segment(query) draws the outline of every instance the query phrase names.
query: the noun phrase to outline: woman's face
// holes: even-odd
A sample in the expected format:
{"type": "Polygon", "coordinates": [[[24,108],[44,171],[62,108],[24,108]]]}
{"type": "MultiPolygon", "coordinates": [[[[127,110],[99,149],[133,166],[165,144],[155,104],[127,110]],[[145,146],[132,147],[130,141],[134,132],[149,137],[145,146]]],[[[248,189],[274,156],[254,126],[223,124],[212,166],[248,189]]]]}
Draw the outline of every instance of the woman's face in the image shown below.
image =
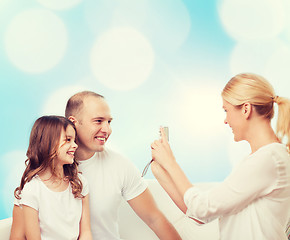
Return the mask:
{"type": "Polygon", "coordinates": [[[223,108],[226,113],[226,117],[224,121],[224,123],[229,125],[230,129],[231,128],[234,135],[234,140],[237,142],[243,140],[245,140],[245,133],[246,127],[245,123],[246,123],[245,119],[245,115],[243,113],[244,110],[242,106],[242,108],[238,108],[234,106],[228,102],[223,99],[223,108]]]}
{"type": "Polygon", "coordinates": [[[68,125],[66,130],[62,130],[62,131],[60,139],[60,143],[57,155],[57,164],[63,165],[66,164],[72,164],[74,160],[74,155],[76,148],[77,150],[77,145],[75,142],[75,132],[74,128],[70,125],[68,125]]]}

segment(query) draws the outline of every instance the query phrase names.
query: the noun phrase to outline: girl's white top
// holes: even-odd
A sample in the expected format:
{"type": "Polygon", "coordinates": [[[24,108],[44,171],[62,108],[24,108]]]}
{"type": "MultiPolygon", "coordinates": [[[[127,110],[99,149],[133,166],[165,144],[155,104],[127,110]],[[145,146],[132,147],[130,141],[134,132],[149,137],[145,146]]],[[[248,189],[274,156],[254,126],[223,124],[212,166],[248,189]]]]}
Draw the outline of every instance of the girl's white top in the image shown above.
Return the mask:
{"type": "MultiPolygon", "coordinates": [[[[76,240],[79,235],[79,225],[82,213],[82,199],[74,197],[70,183],[67,189],[61,192],[55,192],[49,189],[39,177],[35,176],[30,182],[26,183],[21,193],[21,200],[19,201],[20,205],[26,205],[38,211],[39,221],[41,233],[41,240],[54,240],[58,239],[67,240],[76,240]]],[[[83,185],[82,195],[85,196],[88,194],[88,185],[83,176],[79,174],[81,180],[83,185]]]]}
{"type": "Polygon", "coordinates": [[[219,218],[220,236],[222,240],[256,240],[260,239],[267,240],[282,240],[287,239],[285,232],[287,223],[290,216],[290,157],[285,146],[278,143],[273,143],[262,147],[239,163],[233,170],[231,174],[223,182],[206,192],[202,192],[196,187],[192,187],[185,193],[184,198],[185,203],[188,208],[187,215],[206,223],[214,219],[219,218]]]}

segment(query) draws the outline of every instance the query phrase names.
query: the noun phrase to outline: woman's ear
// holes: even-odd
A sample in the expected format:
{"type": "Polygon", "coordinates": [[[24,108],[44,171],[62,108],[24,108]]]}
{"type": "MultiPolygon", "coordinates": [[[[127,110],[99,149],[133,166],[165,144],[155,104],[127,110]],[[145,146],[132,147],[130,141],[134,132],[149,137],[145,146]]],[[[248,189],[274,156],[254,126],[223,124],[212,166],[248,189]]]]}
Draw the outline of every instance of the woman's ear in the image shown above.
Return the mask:
{"type": "Polygon", "coordinates": [[[249,103],[247,102],[243,104],[242,111],[244,112],[242,112],[246,119],[250,119],[249,118],[252,112],[252,105],[249,103]]]}

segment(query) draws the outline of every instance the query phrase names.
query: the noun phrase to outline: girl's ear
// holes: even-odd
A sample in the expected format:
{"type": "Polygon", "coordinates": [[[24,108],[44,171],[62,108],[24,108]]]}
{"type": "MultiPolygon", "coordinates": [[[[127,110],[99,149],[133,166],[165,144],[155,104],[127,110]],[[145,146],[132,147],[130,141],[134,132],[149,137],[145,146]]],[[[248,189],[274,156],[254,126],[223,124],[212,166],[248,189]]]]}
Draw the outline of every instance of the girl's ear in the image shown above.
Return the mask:
{"type": "Polygon", "coordinates": [[[247,102],[243,104],[242,111],[244,112],[242,112],[246,119],[249,119],[250,116],[252,111],[252,105],[249,103],[247,102]]]}

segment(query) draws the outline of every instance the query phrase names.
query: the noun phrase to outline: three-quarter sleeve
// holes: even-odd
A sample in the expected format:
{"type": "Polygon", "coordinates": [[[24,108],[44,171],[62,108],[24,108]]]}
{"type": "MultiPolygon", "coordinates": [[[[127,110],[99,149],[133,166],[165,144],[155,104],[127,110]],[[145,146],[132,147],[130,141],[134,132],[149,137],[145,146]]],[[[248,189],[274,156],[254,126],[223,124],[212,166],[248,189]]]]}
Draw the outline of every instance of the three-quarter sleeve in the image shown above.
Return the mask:
{"type": "Polygon", "coordinates": [[[250,155],[240,165],[236,167],[230,175],[226,178],[224,182],[218,184],[208,191],[203,192],[197,187],[193,187],[187,190],[184,196],[184,201],[188,209],[186,215],[203,222],[209,222],[217,218],[231,213],[235,213],[240,211],[256,199],[269,193],[277,186],[277,180],[278,176],[277,167],[277,163],[275,153],[264,152],[250,155]]]}

